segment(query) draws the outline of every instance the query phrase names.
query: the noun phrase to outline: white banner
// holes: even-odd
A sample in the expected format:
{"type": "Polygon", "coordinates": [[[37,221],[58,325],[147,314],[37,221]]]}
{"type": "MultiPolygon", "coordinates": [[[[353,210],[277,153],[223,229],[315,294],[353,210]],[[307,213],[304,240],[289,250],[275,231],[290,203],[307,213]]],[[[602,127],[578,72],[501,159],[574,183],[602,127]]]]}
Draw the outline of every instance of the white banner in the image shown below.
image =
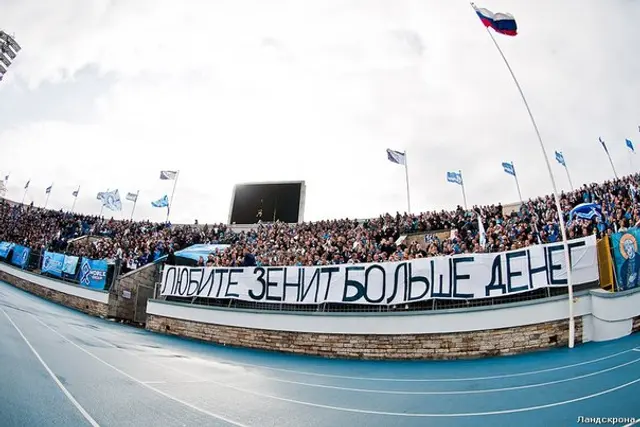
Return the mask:
{"type": "MultiPolygon", "coordinates": [[[[426,258],[402,262],[351,264],[311,267],[198,267],[164,266],[161,295],[165,296],[231,299],[271,303],[306,304],[339,303],[396,305],[431,299],[479,299],[520,293],[547,287],[566,287],[566,266],[562,243],[552,243],[503,253],[471,254],[426,258]]],[[[569,241],[573,285],[597,281],[599,277],[595,236],[569,241]]]]}

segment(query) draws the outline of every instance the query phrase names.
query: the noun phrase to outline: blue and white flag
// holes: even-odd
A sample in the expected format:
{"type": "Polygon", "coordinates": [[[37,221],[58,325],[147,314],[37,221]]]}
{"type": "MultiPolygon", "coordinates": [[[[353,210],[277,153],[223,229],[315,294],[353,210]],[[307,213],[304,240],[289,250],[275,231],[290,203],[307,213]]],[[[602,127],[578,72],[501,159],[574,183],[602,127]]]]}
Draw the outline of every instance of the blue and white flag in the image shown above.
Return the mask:
{"type": "Polygon", "coordinates": [[[52,189],[52,185],[48,187],[47,187],[45,191],[46,194],[50,194],[52,189]]]}
{"type": "Polygon", "coordinates": [[[72,193],[73,197],[76,197],[77,198],[79,194],[80,187],[77,187],[79,188],[72,193]]]}
{"type": "Polygon", "coordinates": [[[126,200],[134,202],[137,202],[138,193],[132,193],[128,192],[126,196],[126,200]]]}
{"type": "Polygon", "coordinates": [[[507,162],[503,162],[502,165],[505,173],[509,174],[513,176],[516,176],[515,169],[513,163],[507,162]]]}
{"type": "Polygon", "coordinates": [[[570,211],[569,216],[569,220],[570,222],[575,218],[590,220],[594,218],[594,217],[602,219],[602,209],[600,205],[593,203],[583,203],[576,206],[570,211]]]}
{"type": "Polygon", "coordinates": [[[106,280],[108,265],[105,260],[93,260],[86,258],[82,258],[79,280],[81,286],[89,287],[90,288],[104,290],[106,284],[106,280]]]}
{"type": "Polygon", "coordinates": [[[631,140],[627,139],[626,140],[626,146],[633,152],[635,152],[634,147],[634,146],[631,140]]]}
{"type": "Polygon", "coordinates": [[[177,175],[177,171],[161,171],[160,174],[160,179],[163,180],[172,180],[176,179],[177,175]]]}
{"type": "Polygon", "coordinates": [[[447,172],[447,181],[451,183],[456,183],[454,184],[463,185],[462,174],[458,172],[447,172]]]}
{"type": "Polygon", "coordinates": [[[164,195],[163,197],[156,201],[151,202],[152,206],[161,208],[162,207],[168,207],[169,205],[169,201],[167,195],[164,195]]]}
{"type": "Polygon", "coordinates": [[[562,153],[557,151],[555,153],[555,157],[558,163],[565,167],[566,167],[565,159],[564,158],[562,153]]]}
{"type": "Polygon", "coordinates": [[[98,193],[98,199],[102,201],[104,207],[110,210],[115,211],[119,211],[122,209],[122,205],[119,194],[119,190],[114,190],[114,191],[98,193]]]}
{"type": "Polygon", "coordinates": [[[28,180],[24,188],[25,190],[28,189],[30,183],[30,179],[29,182],[28,180]]]}
{"type": "Polygon", "coordinates": [[[404,165],[406,164],[405,157],[405,153],[389,149],[385,150],[387,151],[388,160],[392,162],[397,164],[404,165]]]}

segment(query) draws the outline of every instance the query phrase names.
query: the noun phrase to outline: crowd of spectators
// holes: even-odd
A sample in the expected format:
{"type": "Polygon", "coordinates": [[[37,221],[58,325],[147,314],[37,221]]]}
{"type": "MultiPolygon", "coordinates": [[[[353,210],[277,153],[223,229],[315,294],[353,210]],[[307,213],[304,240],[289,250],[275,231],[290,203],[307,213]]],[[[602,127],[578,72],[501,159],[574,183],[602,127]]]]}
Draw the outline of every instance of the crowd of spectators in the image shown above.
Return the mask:
{"type": "MultiPolygon", "coordinates": [[[[561,239],[555,202],[551,195],[526,201],[515,211],[506,211],[501,204],[473,208],[466,210],[459,206],[453,211],[428,212],[417,214],[388,214],[369,220],[343,219],[296,224],[261,223],[251,230],[236,232],[228,225],[177,225],[115,220],[14,204],[4,201],[0,204],[0,241],[9,241],[30,247],[35,251],[49,250],[97,259],[120,259],[125,269],[134,269],[180,249],[197,243],[230,244],[226,250],[213,254],[201,264],[224,266],[244,265],[249,258],[258,265],[321,265],[347,263],[391,261],[460,253],[505,251],[542,243],[554,242],[561,239]],[[486,239],[480,237],[478,215],[485,229],[486,239]],[[422,237],[399,241],[399,236],[417,234],[422,237]]],[[[640,224],[639,196],[637,187],[640,182],[639,174],[600,184],[591,184],[561,195],[561,204],[565,214],[582,202],[596,203],[601,206],[603,217],[590,220],[573,220],[568,226],[569,239],[595,234],[601,236],[640,224]]]]}

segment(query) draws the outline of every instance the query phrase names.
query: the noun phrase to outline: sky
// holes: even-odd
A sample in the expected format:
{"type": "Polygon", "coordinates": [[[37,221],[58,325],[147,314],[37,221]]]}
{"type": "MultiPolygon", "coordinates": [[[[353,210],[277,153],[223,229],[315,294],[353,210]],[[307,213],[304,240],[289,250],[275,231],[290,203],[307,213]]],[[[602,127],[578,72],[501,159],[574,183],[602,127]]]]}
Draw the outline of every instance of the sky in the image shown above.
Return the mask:
{"type": "MultiPolygon", "coordinates": [[[[181,2],[160,0],[2,0],[0,28],[13,35],[23,48],[0,84],[0,176],[9,174],[7,198],[45,205],[45,188],[54,184],[47,206],[56,209],[71,209],[74,189],[81,187],[75,211],[100,213],[97,192],[118,188],[123,199],[123,211],[111,214],[117,219],[130,217],[133,203],[124,201],[125,193],[140,191],[134,219],[165,220],[166,210],[151,207],[151,201],[171,194],[173,181],[159,181],[159,170],[180,170],[171,216],[173,223],[227,222],[234,183],[305,180],[306,188],[305,220],[373,217],[386,212],[406,211],[405,168],[387,161],[386,148],[407,152],[412,212],[451,209],[462,203],[461,187],[445,182],[446,171],[462,170],[469,205],[514,202],[519,198],[513,178],[502,171],[501,162],[514,161],[524,199],[550,193],[552,189],[543,154],[523,103],[500,55],[467,1],[405,0],[186,0],[181,2]],[[31,181],[26,197],[23,185],[31,181]]],[[[613,171],[597,138],[604,138],[619,176],[640,169],[640,160],[625,149],[625,137],[640,145],[640,0],[546,0],[487,0],[477,6],[514,14],[520,28],[518,37],[495,35],[521,85],[538,124],[559,190],[569,190],[567,174],[554,160],[554,149],[563,151],[574,187],[613,178],[613,171]]]]}

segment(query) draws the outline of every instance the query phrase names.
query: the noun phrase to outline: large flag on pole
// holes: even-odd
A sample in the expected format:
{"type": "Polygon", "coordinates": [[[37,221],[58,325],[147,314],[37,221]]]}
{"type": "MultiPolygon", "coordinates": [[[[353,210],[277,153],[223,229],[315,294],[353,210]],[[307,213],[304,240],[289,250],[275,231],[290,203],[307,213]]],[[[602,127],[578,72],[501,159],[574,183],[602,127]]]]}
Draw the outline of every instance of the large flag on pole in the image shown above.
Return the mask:
{"type": "Polygon", "coordinates": [[[72,192],[73,197],[78,197],[80,188],[79,186],[78,189],[74,191],[73,190],[73,194],[72,192]]]}
{"type": "Polygon", "coordinates": [[[517,26],[514,16],[508,13],[494,13],[484,8],[477,8],[472,2],[472,5],[481,21],[487,28],[491,28],[498,33],[510,36],[517,36],[517,26]]]}
{"type": "Polygon", "coordinates": [[[405,153],[389,149],[385,150],[387,151],[388,160],[394,163],[402,165],[405,165],[405,153]]]}
{"type": "Polygon", "coordinates": [[[122,205],[118,190],[112,190],[114,191],[104,192],[98,193],[98,199],[102,201],[104,207],[113,211],[121,211],[122,205]]]}
{"type": "Polygon", "coordinates": [[[135,193],[130,193],[129,191],[126,196],[126,200],[134,202],[138,201],[137,200],[137,196],[139,196],[135,193]]]}
{"type": "Polygon", "coordinates": [[[457,172],[447,172],[447,181],[451,183],[454,183],[462,186],[463,182],[461,173],[457,172]]]}
{"type": "Polygon", "coordinates": [[[164,196],[156,201],[151,202],[152,206],[160,208],[169,206],[169,201],[167,195],[164,195],[164,196]]]}
{"type": "Polygon", "coordinates": [[[558,163],[565,167],[566,167],[566,163],[562,153],[557,151],[555,153],[555,157],[558,163]]]}
{"type": "Polygon", "coordinates": [[[510,174],[508,175],[516,176],[515,169],[513,163],[507,162],[503,162],[502,165],[505,173],[510,174]]]}
{"type": "Polygon", "coordinates": [[[177,171],[161,171],[160,174],[160,179],[163,180],[172,180],[176,179],[177,173],[177,171]]]}
{"type": "Polygon", "coordinates": [[[632,151],[630,152],[635,152],[634,147],[634,145],[631,140],[627,139],[626,140],[626,146],[632,151]]]}
{"type": "Polygon", "coordinates": [[[607,154],[608,156],[609,154],[608,149],[606,145],[605,141],[603,141],[601,137],[599,137],[599,141],[601,144],[603,148],[607,154]]]}
{"type": "Polygon", "coordinates": [[[45,191],[46,194],[50,194],[52,189],[52,185],[48,187],[47,187],[45,191]]]}

